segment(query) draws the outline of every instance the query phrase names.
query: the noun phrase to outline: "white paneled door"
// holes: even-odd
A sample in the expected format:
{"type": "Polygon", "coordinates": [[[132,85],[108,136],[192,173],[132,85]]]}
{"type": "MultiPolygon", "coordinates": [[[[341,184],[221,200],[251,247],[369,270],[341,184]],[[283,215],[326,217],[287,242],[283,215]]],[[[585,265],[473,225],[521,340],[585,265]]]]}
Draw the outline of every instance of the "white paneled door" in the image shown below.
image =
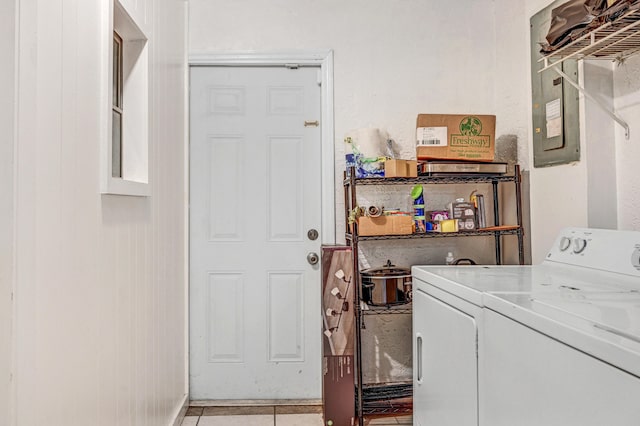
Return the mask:
{"type": "Polygon", "coordinates": [[[315,229],[321,236],[321,134],[319,125],[321,106],[317,67],[226,67],[191,67],[190,137],[190,399],[319,399],[321,394],[321,362],[320,263],[313,265],[307,260],[310,253],[320,253],[320,238],[313,239],[308,232],[315,229]]]}

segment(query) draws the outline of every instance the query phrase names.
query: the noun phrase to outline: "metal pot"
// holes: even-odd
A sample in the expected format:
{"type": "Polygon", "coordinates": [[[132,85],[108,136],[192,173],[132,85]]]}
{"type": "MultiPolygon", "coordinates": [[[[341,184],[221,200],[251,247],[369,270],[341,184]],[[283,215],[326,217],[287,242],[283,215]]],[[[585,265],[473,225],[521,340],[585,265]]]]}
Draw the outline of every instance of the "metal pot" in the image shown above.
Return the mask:
{"type": "Polygon", "coordinates": [[[412,279],[410,269],[397,267],[388,260],[384,267],[366,269],[361,272],[361,276],[363,299],[367,304],[375,306],[387,306],[408,303],[411,299],[412,279]]]}
{"type": "Polygon", "coordinates": [[[475,261],[471,260],[473,259],[466,258],[462,258],[457,260],[454,262],[454,265],[476,265],[475,261]]]}

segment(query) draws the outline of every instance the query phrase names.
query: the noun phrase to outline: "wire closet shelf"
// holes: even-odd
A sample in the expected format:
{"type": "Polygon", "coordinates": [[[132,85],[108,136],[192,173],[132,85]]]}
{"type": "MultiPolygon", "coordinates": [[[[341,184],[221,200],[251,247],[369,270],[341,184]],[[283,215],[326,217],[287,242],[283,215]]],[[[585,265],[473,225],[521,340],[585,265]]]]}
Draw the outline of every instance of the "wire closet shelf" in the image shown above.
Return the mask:
{"type": "Polygon", "coordinates": [[[640,8],[628,12],[617,19],[594,29],[581,37],[551,53],[544,56],[538,60],[545,65],[537,72],[542,72],[548,69],[559,65],[566,60],[573,59],[577,60],[582,59],[611,60],[621,62],[639,52],[640,52],[640,8]]]}

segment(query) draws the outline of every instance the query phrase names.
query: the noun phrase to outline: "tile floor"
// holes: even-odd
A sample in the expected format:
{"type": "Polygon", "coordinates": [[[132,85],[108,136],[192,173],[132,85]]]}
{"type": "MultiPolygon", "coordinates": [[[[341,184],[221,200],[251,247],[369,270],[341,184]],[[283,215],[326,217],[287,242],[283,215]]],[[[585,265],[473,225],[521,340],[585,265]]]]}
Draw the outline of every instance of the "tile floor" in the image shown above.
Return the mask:
{"type": "MultiPolygon", "coordinates": [[[[188,410],[181,426],[324,426],[321,406],[269,406],[247,407],[197,407],[191,406],[188,410]]],[[[373,426],[412,425],[412,416],[402,416],[400,417],[387,417],[367,420],[364,425],[373,426]]],[[[349,426],[347,425],[334,425],[338,426],[349,426]]]]}

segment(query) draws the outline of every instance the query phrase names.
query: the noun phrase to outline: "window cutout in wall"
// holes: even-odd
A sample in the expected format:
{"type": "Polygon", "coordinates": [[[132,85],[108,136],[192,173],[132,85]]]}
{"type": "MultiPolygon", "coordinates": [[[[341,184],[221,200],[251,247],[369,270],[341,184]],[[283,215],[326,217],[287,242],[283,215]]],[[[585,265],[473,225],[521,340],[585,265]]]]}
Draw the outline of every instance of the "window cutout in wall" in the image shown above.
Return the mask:
{"type": "Polygon", "coordinates": [[[112,163],[112,177],[117,178],[122,178],[122,118],[123,114],[122,105],[122,90],[123,59],[122,38],[114,30],[113,45],[113,73],[112,84],[113,88],[112,97],[112,135],[111,139],[112,153],[111,157],[112,163]]]}
{"type": "Polygon", "coordinates": [[[103,178],[102,192],[109,194],[132,195],[145,196],[150,194],[148,173],[149,167],[149,60],[148,39],[136,17],[135,10],[129,11],[119,0],[114,0],[112,36],[110,36],[110,84],[109,100],[111,112],[108,117],[109,123],[108,130],[109,134],[105,141],[104,158],[105,164],[103,178]]]}

